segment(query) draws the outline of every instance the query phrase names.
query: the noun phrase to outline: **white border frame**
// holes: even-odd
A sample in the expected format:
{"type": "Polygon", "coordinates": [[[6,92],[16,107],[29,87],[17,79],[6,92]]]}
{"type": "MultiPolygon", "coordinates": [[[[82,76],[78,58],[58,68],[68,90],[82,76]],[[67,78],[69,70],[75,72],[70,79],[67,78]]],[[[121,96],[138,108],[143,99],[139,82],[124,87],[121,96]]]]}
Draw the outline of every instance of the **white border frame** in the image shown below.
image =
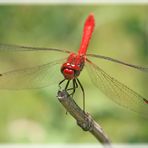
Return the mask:
{"type": "Polygon", "coordinates": [[[148,0],[0,0],[0,4],[44,4],[44,3],[48,4],[46,3],[51,4],[94,4],[92,3],[101,4],[148,4],[148,0]]]}

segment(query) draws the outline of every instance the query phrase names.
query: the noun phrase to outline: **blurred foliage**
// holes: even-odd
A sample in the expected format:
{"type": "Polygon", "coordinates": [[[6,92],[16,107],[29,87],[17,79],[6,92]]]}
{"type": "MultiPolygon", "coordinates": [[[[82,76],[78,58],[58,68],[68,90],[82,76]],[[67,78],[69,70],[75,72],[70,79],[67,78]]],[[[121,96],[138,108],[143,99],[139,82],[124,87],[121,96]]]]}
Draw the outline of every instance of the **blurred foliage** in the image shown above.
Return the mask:
{"type": "MultiPolygon", "coordinates": [[[[80,43],[84,21],[87,16],[90,12],[94,13],[96,21],[96,26],[88,51],[90,53],[94,53],[112,57],[131,63],[144,66],[148,66],[148,9],[147,5],[94,5],[37,5],[16,5],[10,6],[0,5],[0,42],[3,43],[14,44],[38,47],[49,47],[63,49],[68,49],[76,52],[80,43]]],[[[29,143],[97,143],[96,139],[88,133],[84,132],[78,127],[76,126],[75,122],[70,115],[66,115],[64,109],[59,103],[56,98],[56,94],[58,89],[57,84],[56,85],[41,89],[25,90],[20,91],[0,90],[0,143],[14,143],[18,142],[29,143]]],[[[101,125],[110,138],[115,143],[148,143],[148,119],[122,108],[116,105],[96,89],[89,79],[87,72],[83,71],[80,78],[86,93],[86,109],[101,125]]],[[[148,96],[147,87],[148,89],[148,79],[147,74],[142,73],[120,65],[96,59],[91,59],[112,76],[124,83],[144,96],[148,96]]],[[[0,61],[1,71],[5,71],[29,66],[40,63],[45,63],[55,59],[61,58],[61,54],[57,55],[48,52],[40,54],[42,55],[32,53],[30,57],[29,52],[21,55],[14,53],[0,53],[0,61]]],[[[81,105],[82,103],[81,91],[79,89],[75,96],[77,102],[81,105]]]]}

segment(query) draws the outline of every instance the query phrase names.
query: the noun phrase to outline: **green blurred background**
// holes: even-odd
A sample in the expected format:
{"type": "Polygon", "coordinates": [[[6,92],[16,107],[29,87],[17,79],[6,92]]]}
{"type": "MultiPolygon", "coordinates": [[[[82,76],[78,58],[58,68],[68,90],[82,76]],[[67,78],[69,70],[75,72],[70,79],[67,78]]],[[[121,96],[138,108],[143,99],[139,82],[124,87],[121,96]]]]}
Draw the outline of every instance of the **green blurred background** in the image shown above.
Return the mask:
{"type": "MultiPolygon", "coordinates": [[[[16,5],[10,6],[0,5],[0,42],[3,43],[14,44],[38,47],[49,47],[63,49],[68,49],[74,51],[78,50],[81,39],[83,25],[86,18],[90,12],[93,12],[95,16],[96,24],[92,39],[89,46],[88,52],[108,56],[131,63],[143,66],[148,66],[148,6],[144,5],[100,5],[93,4],[89,5],[16,5]]],[[[57,100],[56,95],[58,89],[56,81],[56,84],[46,88],[42,89],[25,90],[19,91],[0,90],[0,142],[3,143],[97,143],[97,140],[90,134],[81,130],[69,114],[67,116],[65,110],[57,100]]],[[[95,87],[91,82],[85,70],[81,74],[80,79],[84,87],[86,94],[86,109],[103,128],[113,143],[148,143],[148,120],[139,115],[117,105],[106,97],[100,92],[95,87]]],[[[148,96],[147,88],[148,86],[148,79],[147,74],[119,65],[95,59],[94,61],[109,74],[144,96],[148,96]]],[[[52,53],[24,53],[20,54],[16,53],[5,53],[1,53],[0,67],[2,72],[12,69],[25,67],[37,64],[41,64],[50,61],[61,58],[61,54],[56,55],[52,53]]],[[[82,106],[82,94],[80,90],[78,90],[75,96],[77,103],[82,106]]],[[[55,77],[58,76],[55,72],[55,77]]]]}

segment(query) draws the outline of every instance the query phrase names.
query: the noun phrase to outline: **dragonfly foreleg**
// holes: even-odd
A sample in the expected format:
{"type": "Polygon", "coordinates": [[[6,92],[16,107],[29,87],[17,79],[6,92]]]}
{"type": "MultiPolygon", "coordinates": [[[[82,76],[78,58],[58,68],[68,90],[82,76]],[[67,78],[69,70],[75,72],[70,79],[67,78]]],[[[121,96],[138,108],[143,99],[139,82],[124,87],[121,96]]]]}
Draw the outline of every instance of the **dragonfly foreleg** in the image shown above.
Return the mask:
{"type": "MultiPolygon", "coordinates": [[[[73,79],[73,84],[71,85],[74,85],[70,88],[68,88],[70,81],[71,80],[68,80],[64,89],[66,91],[71,91],[72,89],[72,92],[68,95],[71,95],[73,98],[73,94],[74,95],[76,90],[78,87],[79,85],[83,94],[83,110],[85,113],[85,92],[83,87],[81,83],[78,78],[75,79],[73,79]]],[[[59,84],[59,88],[61,89],[61,84],[67,79],[63,79],[59,84]]]]}
{"type": "Polygon", "coordinates": [[[65,88],[66,92],[68,89],[66,88],[68,88],[70,80],[68,80],[66,85],[65,88]]]}
{"type": "Polygon", "coordinates": [[[72,98],[75,92],[78,87],[78,85],[76,79],[73,79],[73,84],[72,88],[66,89],[69,91],[70,90],[74,90],[69,94],[72,96],[72,98]]]}
{"type": "Polygon", "coordinates": [[[63,80],[59,82],[58,87],[59,85],[59,89],[61,89],[61,84],[67,79],[63,79],[63,80]]]}
{"type": "Polygon", "coordinates": [[[68,91],[72,90],[73,91],[69,94],[70,96],[71,94],[72,98],[75,92],[76,88],[78,88],[78,85],[75,79],[73,79],[73,86],[70,88],[67,87],[65,90],[68,91]]]}

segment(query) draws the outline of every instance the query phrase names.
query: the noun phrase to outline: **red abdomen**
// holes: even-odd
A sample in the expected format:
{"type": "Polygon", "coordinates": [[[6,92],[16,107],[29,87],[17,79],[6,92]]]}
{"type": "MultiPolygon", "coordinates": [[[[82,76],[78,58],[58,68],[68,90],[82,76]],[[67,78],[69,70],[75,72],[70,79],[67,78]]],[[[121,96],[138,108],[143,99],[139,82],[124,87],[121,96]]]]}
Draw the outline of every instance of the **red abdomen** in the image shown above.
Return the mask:
{"type": "Polygon", "coordinates": [[[90,14],[86,20],[84,26],[82,39],[79,51],[78,50],[78,54],[83,55],[85,55],[87,50],[88,45],[92,35],[94,29],[95,23],[94,17],[93,14],[90,14]]]}
{"type": "Polygon", "coordinates": [[[85,58],[87,48],[89,43],[90,38],[91,38],[95,23],[93,14],[90,14],[86,20],[84,26],[82,40],[79,51],[78,50],[78,54],[72,53],[70,55],[67,60],[68,61],[64,63],[61,68],[61,71],[65,78],[66,79],[70,80],[73,79],[77,78],[80,74],[81,70],[83,69],[86,57],[85,58]]]}

